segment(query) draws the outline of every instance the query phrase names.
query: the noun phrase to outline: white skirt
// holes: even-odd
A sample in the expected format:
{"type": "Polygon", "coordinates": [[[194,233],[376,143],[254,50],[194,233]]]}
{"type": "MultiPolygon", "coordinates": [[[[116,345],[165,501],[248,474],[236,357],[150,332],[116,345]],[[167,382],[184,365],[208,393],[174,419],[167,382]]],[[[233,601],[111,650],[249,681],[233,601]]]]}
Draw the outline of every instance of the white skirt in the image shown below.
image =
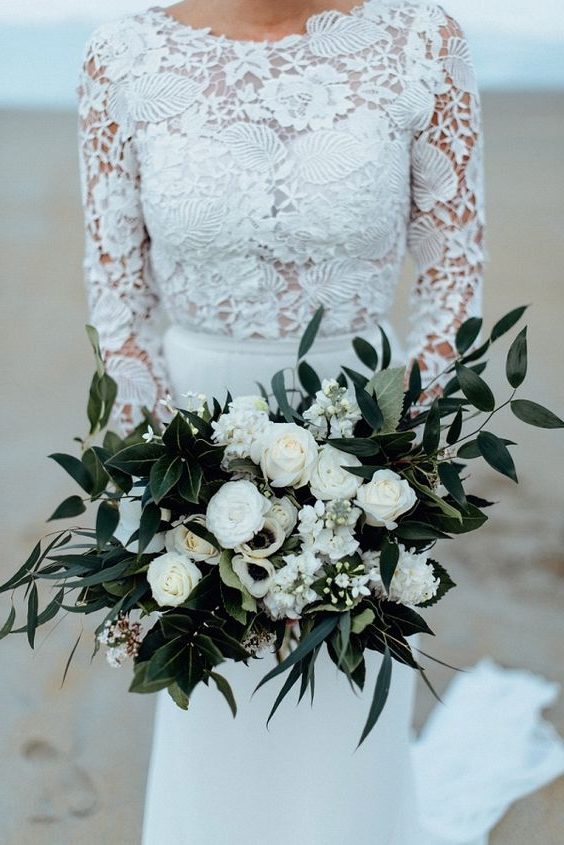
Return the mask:
{"type": "MultiPolygon", "coordinates": [[[[411,742],[411,722],[416,672],[394,662],[390,696],[382,717],[365,743],[354,751],[367,715],[381,657],[371,652],[367,660],[367,681],[364,695],[355,694],[323,651],[316,664],[316,690],[313,708],[307,696],[296,708],[297,692],[287,697],[266,729],[267,716],[285,676],[266,685],[252,698],[253,689],[272,666],[272,656],[242,664],[223,664],[220,670],[230,681],[240,709],[235,720],[216,688],[200,686],[195,691],[187,713],[177,708],[166,691],[159,693],[145,808],[143,845],[361,845],[486,845],[488,832],[512,801],[564,772],[564,746],[538,714],[557,694],[553,686],[523,673],[507,672],[485,662],[452,684],[446,706],[436,711],[419,742],[411,742]]],[[[165,334],[165,350],[171,381],[180,405],[182,392],[193,391],[223,399],[228,388],[235,396],[257,392],[256,380],[268,387],[274,371],[296,365],[297,341],[238,340],[203,335],[172,327],[165,334]]],[[[337,376],[341,363],[362,370],[350,346],[351,336],[319,339],[306,357],[322,379],[337,376]]],[[[392,328],[386,325],[394,350],[400,349],[392,328]]],[[[379,350],[379,332],[370,339],[379,350]]]]}

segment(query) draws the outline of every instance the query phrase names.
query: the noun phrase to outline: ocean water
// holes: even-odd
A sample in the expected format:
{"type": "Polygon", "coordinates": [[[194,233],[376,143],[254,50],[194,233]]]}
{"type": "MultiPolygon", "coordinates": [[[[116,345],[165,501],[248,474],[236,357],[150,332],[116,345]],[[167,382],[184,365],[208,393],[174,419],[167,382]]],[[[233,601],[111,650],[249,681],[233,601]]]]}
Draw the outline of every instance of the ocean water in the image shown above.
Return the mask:
{"type": "MultiPolygon", "coordinates": [[[[65,23],[38,26],[26,25],[5,25],[0,28],[0,107],[67,109],[75,107],[77,79],[85,42],[93,28],[91,24],[65,23]]],[[[543,89],[564,89],[564,40],[548,41],[524,36],[506,37],[493,33],[485,35],[467,30],[481,88],[526,90],[543,89]]]]}

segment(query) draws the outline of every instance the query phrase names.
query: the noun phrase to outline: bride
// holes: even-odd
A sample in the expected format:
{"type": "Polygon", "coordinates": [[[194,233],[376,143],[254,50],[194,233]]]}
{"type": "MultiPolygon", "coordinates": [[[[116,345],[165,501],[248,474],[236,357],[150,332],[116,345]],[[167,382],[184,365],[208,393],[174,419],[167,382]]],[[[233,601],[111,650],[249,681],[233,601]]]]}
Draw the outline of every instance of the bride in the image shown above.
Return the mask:
{"type": "MultiPolygon", "coordinates": [[[[479,313],[485,255],[481,115],[475,76],[464,32],[440,5],[409,0],[289,0],[189,0],[167,8],[156,6],[97,28],[87,44],[79,88],[82,192],[86,223],[85,269],[92,321],[98,328],[108,370],[120,386],[115,424],[125,432],[140,421],[143,405],[164,416],[170,403],[189,401],[188,390],[224,398],[226,389],[251,394],[279,368],[293,365],[301,332],[321,304],[326,308],[320,337],[308,360],[322,376],[331,378],[351,358],[351,339],[359,334],[378,345],[378,324],[391,334],[398,361],[418,361],[431,393],[442,387],[435,378],[454,354],[454,335],[461,321],[479,313]],[[403,353],[387,319],[407,246],[418,268],[410,305],[411,332],[403,353]]],[[[143,845],[280,845],[289,841],[314,845],[432,845],[487,842],[487,832],[510,802],[555,776],[564,769],[562,746],[537,715],[555,693],[545,682],[484,663],[460,680],[414,749],[409,743],[415,672],[397,664],[385,714],[362,749],[352,754],[370,700],[355,697],[330,662],[320,660],[315,705],[284,703],[267,732],[265,722],[273,698],[268,686],[251,699],[251,693],[274,659],[269,655],[227,672],[241,708],[235,722],[215,692],[198,688],[187,714],[176,707],[165,692],[159,694],[144,823],[143,845]]],[[[379,658],[369,668],[375,678],[379,658]]]]}

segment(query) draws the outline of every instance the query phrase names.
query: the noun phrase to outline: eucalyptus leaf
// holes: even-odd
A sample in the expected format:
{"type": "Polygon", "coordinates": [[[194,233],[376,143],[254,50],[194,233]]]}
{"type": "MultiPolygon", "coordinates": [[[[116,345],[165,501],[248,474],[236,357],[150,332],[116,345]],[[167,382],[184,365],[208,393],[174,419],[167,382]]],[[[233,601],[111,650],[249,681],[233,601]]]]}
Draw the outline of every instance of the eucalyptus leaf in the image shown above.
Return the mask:
{"type": "Polygon", "coordinates": [[[529,306],[525,305],[514,309],[497,321],[492,330],[490,336],[491,341],[494,342],[513,327],[521,318],[529,306]]]}
{"type": "Polygon", "coordinates": [[[182,474],[184,464],[178,455],[164,454],[152,467],[150,473],[150,489],[155,502],[159,503],[166,495],[170,493],[180,479],[182,474]]]}
{"type": "Polygon", "coordinates": [[[441,482],[453,498],[464,510],[468,504],[463,486],[459,474],[456,469],[451,463],[445,462],[438,463],[438,472],[441,482]]]}
{"type": "Polygon", "coordinates": [[[383,710],[388,697],[391,684],[392,664],[392,660],[388,644],[386,643],[384,654],[378,674],[373,697],[366,724],[363,731],[357,747],[363,743],[374,727],[383,710]]]}
{"type": "Polygon", "coordinates": [[[479,335],[483,322],[481,318],[473,317],[463,322],[458,330],[455,339],[456,349],[461,355],[467,352],[479,335]]]}
{"type": "Polygon", "coordinates": [[[424,427],[422,442],[423,448],[427,454],[434,454],[439,447],[441,431],[441,421],[440,410],[438,404],[438,400],[435,399],[432,404],[424,427]]]}
{"type": "Polygon", "coordinates": [[[47,456],[63,468],[86,493],[91,494],[93,487],[93,479],[82,461],[71,455],[60,453],[54,453],[47,456]]]}
{"type": "Polygon", "coordinates": [[[390,366],[392,354],[390,343],[386,333],[382,326],[379,326],[380,336],[381,334],[382,350],[382,356],[381,369],[384,370],[390,366]]]}
{"type": "Polygon", "coordinates": [[[377,401],[367,390],[358,386],[355,386],[356,399],[363,417],[375,432],[380,431],[384,423],[384,417],[377,401]]]}
{"type": "Polygon", "coordinates": [[[32,584],[28,599],[27,614],[27,635],[29,644],[32,649],[34,648],[35,637],[38,621],[38,591],[36,583],[32,584]]]}
{"type": "Polygon", "coordinates": [[[298,359],[302,359],[312,347],[318,332],[323,317],[324,309],[322,305],[315,313],[305,330],[300,342],[298,352],[298,359]]]}
{"type": "Polygon", "coordinates": [[[305,361],[301,361],[298,367],[298,376],[303,387],[307,395],[314,396],[322,387],[320,378],[314,369],[305,361]]]}
{"type": "Polygon", "coordinates": [[[517,483],[518,480],[514,462],[507,448],[502,440],[492,433],[485,431],[481,431],[477,437],[477,445],[482,455],[490,466],[517,483]]]}
{"type": "Polygon", "coordinates": [[[508,381],[513,388],[518,388],[523,382],[526,376],[528,359],[527,348],[527,327],[525,326],[519,334],[515,338],[509,349],[506,362],[506,373],[508,381]]]}
{"type": "Polygon", "coordinates": [[[386,538],[382,546],[380,558],[380,571],[383,584],[387,594],[389,594],[391,583],[399,562],[399,554],[400,552],[398,544],[391,542],[386,538]]]}
{"type": "Polygon", "coordinates": [[[284,373],[284,370],[280,370],[272,377],[271,384],[272,390],[281,412],[288,423],[294,422],[296,418],[301,418],[295,409],[291,406],[287,396],[284,373]]]}
{"type": "Polygon", "coordinates": [[[226,678],[214,671],[210,672],[210,676],[214,681],[218,690],[224,697],[231,711],[234,719],[237,716],[237,704],[233,692],[229,683],[226,678]]]}
{"type": "Polygon", "coordinates": [[[102,548],[110,541],[119,522],[120,516],[118,508],[107,501],[102,501],[98,507],[96,523],[96,534],[98,547],[102,548]]]}
{"type": "Polygon", "coordinates": [[[75,517],[85,512],[86,507],[80,496],[71,496],[64,500],[54,511],[47,521],[54,521],[54,520],[71,518],[75,517]]]}
{"type": "Polygon", "coordinates": [[[555,429],[564,427],[564,421],[546,408],[533,401],[521,399],[511,400],[511,409],[514,415],[523,422],[533,426],[548,429],[555,429]]]}
{"type": "Polygon", "coordinates": [[[491,390],[484,380],[472,369],[461,364],[457,363],[456,368],[457,377],[462,391],[469,402],[481,411],[492,411],[495,407],[495,398],[491,390]]]}
{"type": "Polygon", "coordinates": [[[352,342],[353,347],[356,354],[360,361],[369,369],[373,371],[378,367],[378,354],[375,348],[368,341],[361,337],[355,337],[352,342]]]}

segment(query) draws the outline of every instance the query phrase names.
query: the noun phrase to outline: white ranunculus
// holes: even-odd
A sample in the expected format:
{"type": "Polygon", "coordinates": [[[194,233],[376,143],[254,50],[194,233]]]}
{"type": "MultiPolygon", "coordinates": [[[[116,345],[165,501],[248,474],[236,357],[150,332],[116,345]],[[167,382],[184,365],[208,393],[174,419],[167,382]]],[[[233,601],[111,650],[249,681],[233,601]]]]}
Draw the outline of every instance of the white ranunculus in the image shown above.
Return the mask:
{"type": "MultiPolygon", "coordinates": [[[[135,532],[139,530],[142,511],[142,504],[141,499],[132,499],[123,497],[120,501],[119,506],[119,521],[114,533],[114,537],[124,545],[127,550],[134,553],[138,553],[138,540],[128,543],[129,539],[135,532]]],[[[157,553],[165,548],[165,543],[164,534],[161,533],[154,536],[144,551],[145,554],[157,553]]],[[[167,509],[161,509],[161,519],[167,522],[171,517],[171,512],[167,509]]],[[[136,490],[134,494],[143,496],[143,490],[139,491],[136,490]]]]}
{"type": "Polygon", "coordinates": [[[147,579],[151,587],[153,597],[159,606],[178,606],[186,600],[203,575],[193,561],[185,555],[178,552],[168,552],[152,560],[147,573],[147,579]]]}
{"type": "Polygon", "coordinates": [[[362,479],[350,473],[341,466],[355,467],[362,466],[361,461],[355,456],[343,452],[326,443],[320,450],[314,467],[311,476],[310,484],[313,495],[318,499],[326,501],[351,499],[355,497],[359,488],[363,483],[362,479]]]}
{"type": "MultiPolygon", "coordinates": [[[[182,523],[166,533],[165,538],[165,544],[167,551],[176,551],[187,555],[195,561],[205,561],[209,564],[215,564],[219,563],[219,550],[206,540],[196,534],[182,523]]],[[[206,529],[206,519],[204,515],[194,515],[189,518],[189,521],[200,525],[206,529]]]]}
{"type": "Polygon", "coordinates": [[[252,560],[242,555],[235,555],[232,560],[232,567],[242,583],[253,597],[258,598],[263,598],[271,588],[275,573],[274,566],[267,560],[252,560]]]}
{"type": "Polygon", "coordinates": [[[397,525],[397,518],[411,509],[415,504],[417,499],[414,491],[407,481],[393,471],[388,469],[377,470],[370,482],[362,485],[357,493],[356,504],[365,512],[367,524],[374,526],[384,526],[389,530],[395,529],[397,525]]]}
{"type": "Polygon", "coordinates": [[[317,455],[318,448],[314,436],[306,429],[300,427],[293,423],[270,423],[259,438],[254,442],[251,448],[251,457],[253,461],[261,466],[264,476],[270,480],[273,487],[283,487],[292,486],[298,488],[308,483],[317,455]]]}
{"type": "Polygon", "coordinates": [[[263,527],[266,514],[270,507],[270,501],[260,493],[253,483],[247,480],[227,481],[209,501],[206,516],[208,529],[213,533],[223,548],[232,549],[239,544],[247,542],[263,527]]]}
{"type": "Polygon", "coordinates": [[[271,499],[271,507],[268,513],[268,517],[277,521],[284,531],[287,538],[290,535],[297,523],[298,514],[298,510],[289,497],[285,496],[284,497],[271,499]]]}
{"type": "Polygon", "coordinates": [[[285,541],[286,537],[283,527],[274,519],[267,515],[262,529],[254,535],[252,539],[246,543],[240,544],[235,547],[235,551],[252,560],[262,560],[269,557],[281,548],[285,541]]]}

